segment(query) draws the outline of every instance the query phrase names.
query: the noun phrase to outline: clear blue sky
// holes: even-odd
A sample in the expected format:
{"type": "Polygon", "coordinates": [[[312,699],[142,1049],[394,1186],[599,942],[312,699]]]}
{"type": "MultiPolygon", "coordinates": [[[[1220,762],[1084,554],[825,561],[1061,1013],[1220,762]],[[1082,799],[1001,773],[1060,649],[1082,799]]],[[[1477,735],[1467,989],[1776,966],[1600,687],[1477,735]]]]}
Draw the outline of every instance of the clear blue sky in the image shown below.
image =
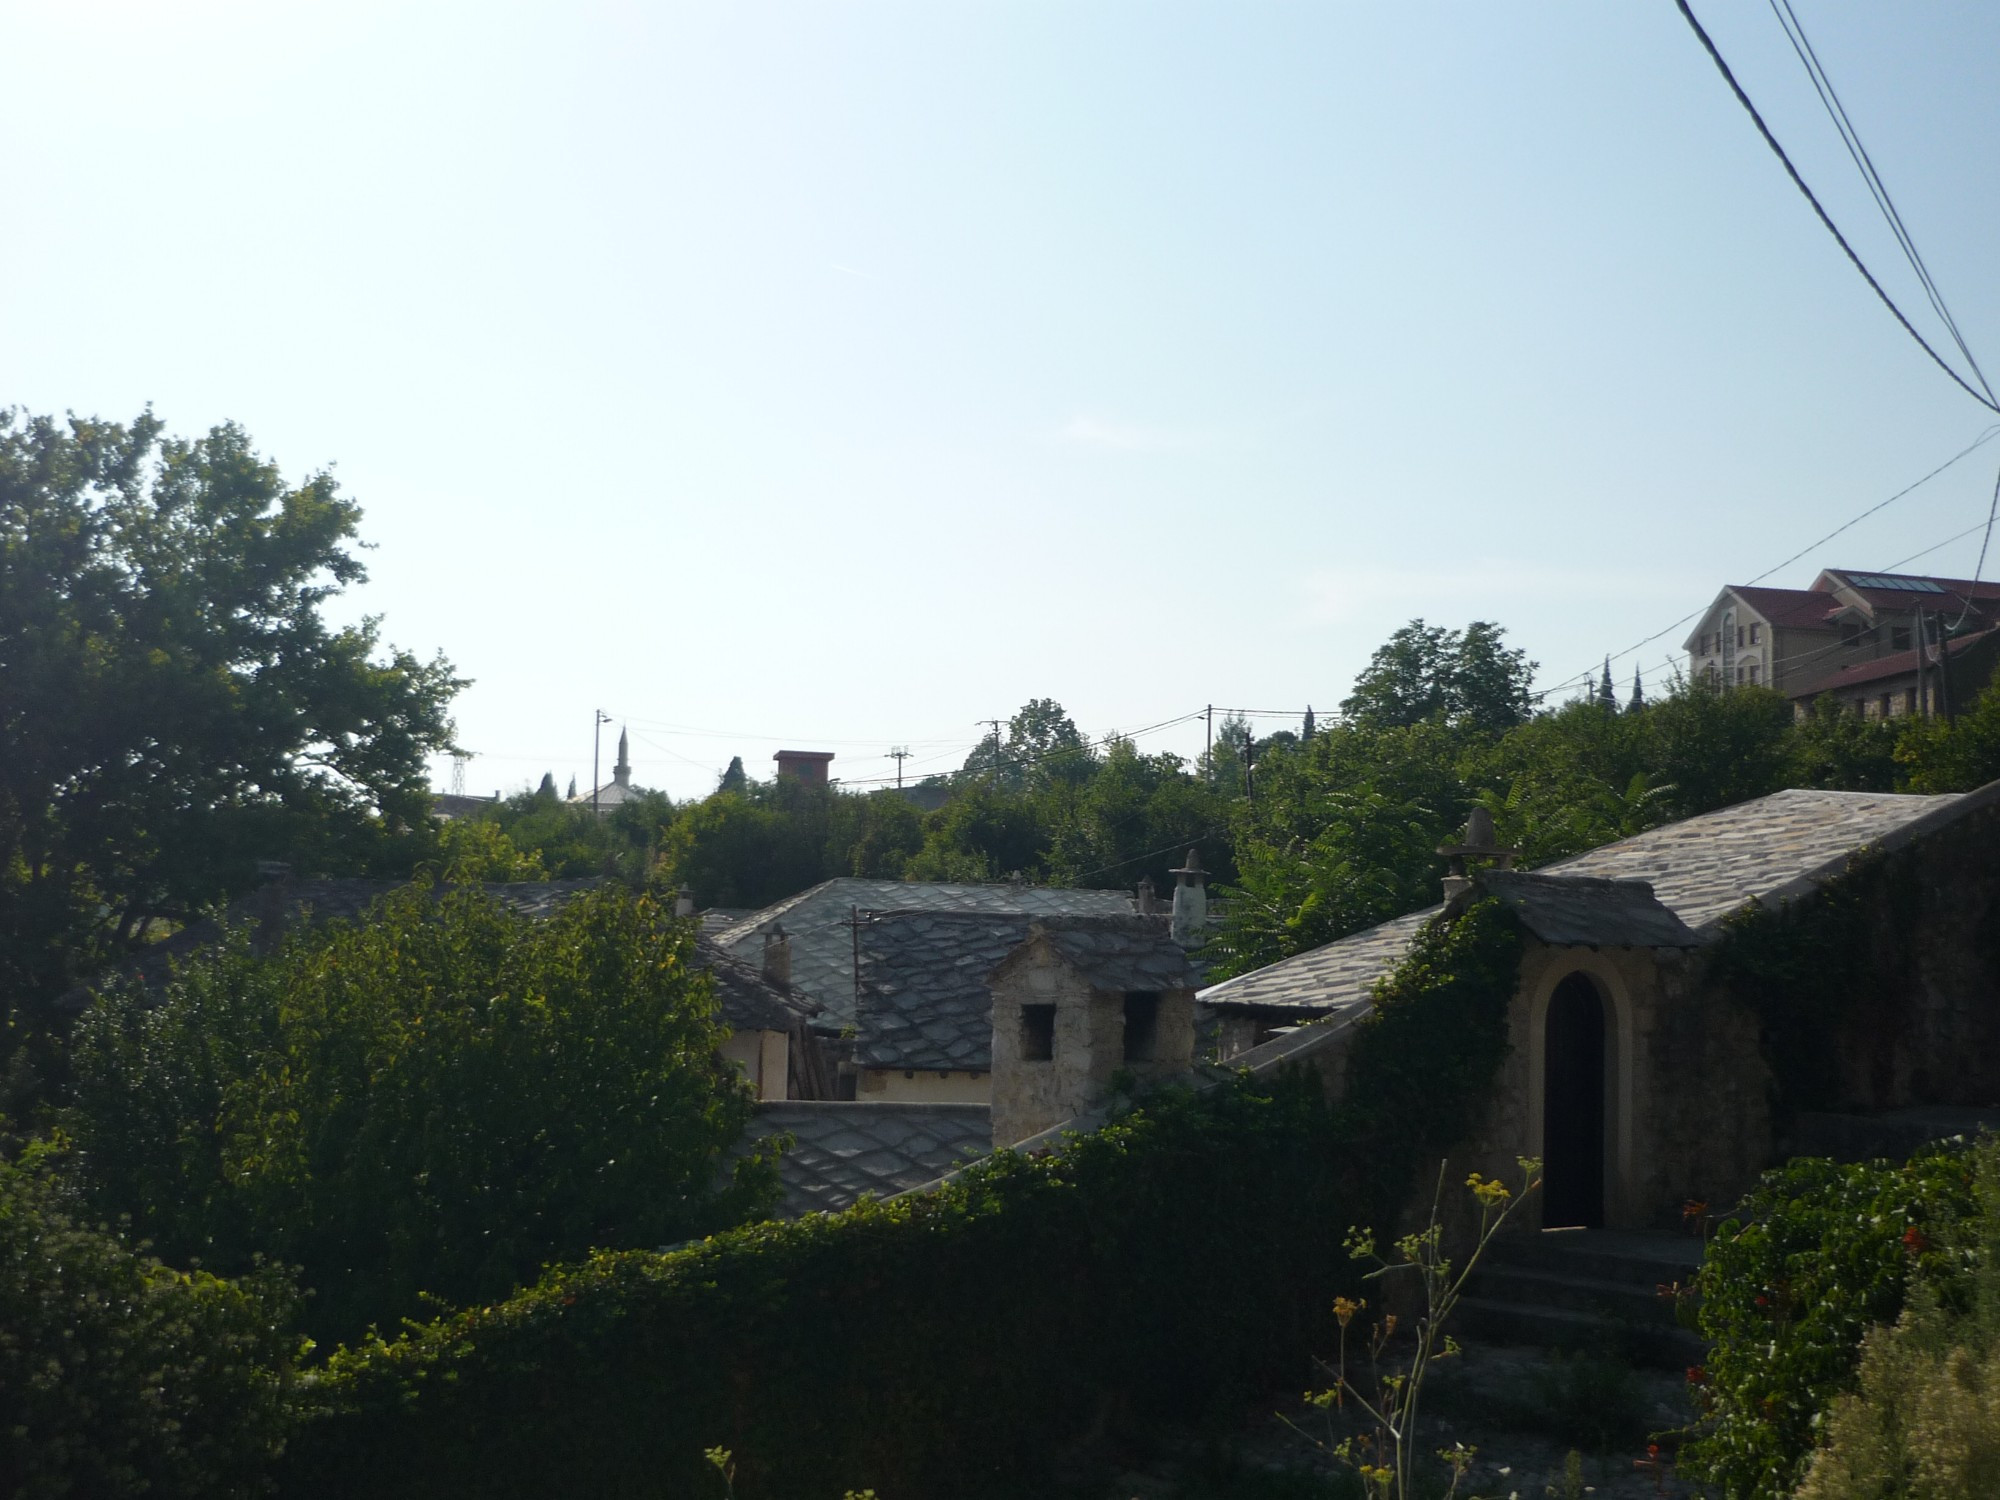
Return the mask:
{"type": "MultiPolygon", "coordinates": [[[[372,581],[350,598],[402,646],[445,653],[474,680],[457,711],[474,791],[589,773],[592,709],[630,720],[640,782],[702,793],[734,752],[761,775],[778,744],[837,750],[836,775],[882,777],[890,744],[916,744],[913,771],[955,766],[983,719],[1053,695],[1092,733],[1156,723],[1207,704],[1333,708],[1374,646],[1403,620],[1500,620],[1556,684],[1763,570],[1966,446],[1987,424],[1892,323],[1784,178],[1669,2],[1198,5],[1163,3],[270,4],[0,3],[0,135],[10,145],[0,237],[0,402],[128,418],[149,402],[176,432],[236,419],[293,475],[330,464],[364,509],[372,581]]],[[[1998,5],[1794,2],[1975,350],[2000,380],[1998,5]]],[[[1922,302],[1764,5],[1704,0],[1697,7],[1810,180],[1913,314],[1922,302]]],[[[1771,581],[1803,585],[1819,564],[1883,567],[1984,519],[2000,442],[1771,581]]],[[[1913,566],[1969,573],[1976,535],[1913,566]]],[[[1142,747],[1199,750],[1198,725],[1145,736],[1142,747]]],[[[1638,656],[1657,676],[1680,631],[1638,656]]]]}

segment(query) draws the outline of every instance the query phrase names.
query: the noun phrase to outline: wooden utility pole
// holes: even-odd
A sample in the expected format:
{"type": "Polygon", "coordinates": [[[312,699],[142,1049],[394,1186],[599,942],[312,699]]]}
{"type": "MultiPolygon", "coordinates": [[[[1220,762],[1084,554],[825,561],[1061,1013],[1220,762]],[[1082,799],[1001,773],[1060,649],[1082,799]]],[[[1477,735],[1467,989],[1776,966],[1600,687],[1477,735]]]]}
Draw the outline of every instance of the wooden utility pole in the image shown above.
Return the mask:
{"type": "Polygon", "coordinates": [[[903,788],[903,762],[913,753],[906,747],[892,747],[888,754],[897,761],[896,785],[899,791],[903,788]]]}

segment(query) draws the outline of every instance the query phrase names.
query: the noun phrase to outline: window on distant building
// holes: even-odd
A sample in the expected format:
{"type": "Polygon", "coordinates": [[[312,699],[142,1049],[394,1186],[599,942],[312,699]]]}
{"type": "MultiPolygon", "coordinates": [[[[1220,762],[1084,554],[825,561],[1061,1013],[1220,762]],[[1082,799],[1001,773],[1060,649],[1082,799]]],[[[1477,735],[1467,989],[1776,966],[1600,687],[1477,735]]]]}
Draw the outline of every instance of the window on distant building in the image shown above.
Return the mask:
{"type": "Polygon", "coordinates": [[[1755,663],[1751,663],[1748,668],[1749,676],[1748,680],[1751,685],[1756,685],[1759,681],[1759,665],[1755,663]]]}
{"type": "Polygon", "coordinates": [[[1910,649],[1912,644],[1912,635],[1910,627],[1906,625],[1891,625],[1891,644],[1892,650],[1900,651],[1910,649]]]}
{"type": "Polygon", "coordinates": [[[1738,665],[1736,672],[1736,682],[1740,685],[1746,682],[1746,667],[1743,665],[1738,665]]]}
{"type": "Polygon", "coordinates": [[[1860,643],[1861,637],[1861,628],[1858,623],[1847,621],[1840,625],[1841,635],[1840,646],[1845,649],[1856,649],[1860,643]]]}
{"type": "Polygon", "coordinates": [[[1157,1046],[1159,995],[1153,992],[1129,992],[1124,999],[1123,1059],[1128,1062],[1153,1060],[1157,1046]]]}
{"type": "Polygon", "coordinates": [[[1056,1007],[1052,1004],[1028,1004],[1021,1006],[1020,1049],[1023,1060],[1049,1060],[1053,1059],[1056,1007]]]}
{"type": "Polygon", "coordinates": [[[1746,643],[1746,628],[1739,624],[1736,628],[1736,645],[1741,649],[1746,643]]]}
{"type": "Polygon", "coordinates": [[[1914,688],[1904,690],[1904,714],[1914,716],[1917,711],[1917,694],[1914,688]]]}
{"type": "Polygon", "coordinates": [[[1879,717],[1886,719],[1891,717],[1892,707],[1892,698],[1890,693],[1884,693],[1880,696],[1879,705],[1879,717]]]}
{"type": "Polygon", "coordinates": [[[1761,623],[1751,623],[1748,628],[1749,633],[1748,638],[1751,645],[1759,644],[1761,639],[1761,623]]]}

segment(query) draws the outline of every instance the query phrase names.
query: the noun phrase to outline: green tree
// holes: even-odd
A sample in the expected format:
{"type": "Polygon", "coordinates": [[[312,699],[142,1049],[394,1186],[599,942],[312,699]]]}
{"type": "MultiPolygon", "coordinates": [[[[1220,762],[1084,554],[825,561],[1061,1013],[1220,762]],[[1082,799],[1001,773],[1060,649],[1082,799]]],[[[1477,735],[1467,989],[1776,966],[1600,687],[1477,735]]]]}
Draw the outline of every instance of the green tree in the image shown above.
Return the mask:
{"type": "Polygon", "coordinates": [[[1716,687],[1701,680],[1677,684],[1670,696],[1646,710],[1645,720],[1651,733],[1653,766],[1661,779],[1667,810],[1673,817],[1686,817],[1762,796],[1789,785],[1793,708],[1783,695],[1766,687],[1716,687]]]}
{"type": "Polygon", "coordinates": [[[299,1349],[289,1332],[297,1297],[285,1274],[263,1265],[236,1281],[165,1267],[123,1233],[91,1222],[54,1172],[60,1147],[39,1144],[15,1162],[0,1161],[0,1492],[25,1499],[147,1496],[178,1500],[260,1495],[267,1467],[282,1447],[293,1416],[292,1366],[299,1349]]]}
{"type": "Polygon", "coordinates": [[[1968,791],[2000,778],[2000,676],[1996,678],[1953,723],[1939,719],[1907,721],[1894,755],[1912,792],[1929,793],[1968,791]]]}
{"type": "Polygon", "coordinates": [[[1901,724],[1892,720],[1867,720],[1844,709],[1830,693],[1818,699],[1804,716],[1795,720],[1789,737],[1788,778],[1791,785],[1848,791],[1894,791],[1899,779],[1896,754],[1901,724]]]}
{"type": "Polygon", "coordinates": [[[442,657],[427,662],[381,647],[375,620],[337,629],[322,619],[322,605],[364,574],[351,550],[360,514],[324,473],[293,487],[229,425],[196,440],[166,439],[150,413],[128,425],[0,413],[0,993],[45,999],[138,938],[153,920],[181,921],[254,885],[260,858],[336,873],[407,871],[431,840],[427,757],[450,746],[449,702],[461,684],[442,657]]]}
{"type": "Polygon", "coordinates": [[[691,927],[668,920],[651,900],[609,885],[536,922],[472,889],[406,888],[381,902],[365,923],[294,934],[275,958],[253,958],[243,937],[178,973],[161,1002],[130,990],[104,997],[77,1027],[75,1102],[67,1117],[98,1210],[124,1213],[172,1259],[238,1272],[261,1253],[303,1268],[314,1335],[346,1338],[419,1311],[427,1294],[457,1304],[499,1297],[552,1260],[579,1258],[593,1247],[646,1247],[699,1235],[761,1211],[776,1187],[769,1162],[755,1153],[729,1174],[721,1166],[752,1112],[751,1098],[715,1050],[724,1036],[707,974],[694,965],[691,927]]]}
{"type": "Polygon", "coordinates": [[[1398,630],[1376,652],[1341,708],[1350,719],[1379,728],[1405,726],[1437,718],[1454,726],[1495,733],[1527,720],[1532,710],[1531,685],[1536,664],[1527,660],[1524,651],[1502,646],[1503,628],[1488,622],[1474,621],[1462,631],[1427,625],[1420,617],[1398,630]]]}

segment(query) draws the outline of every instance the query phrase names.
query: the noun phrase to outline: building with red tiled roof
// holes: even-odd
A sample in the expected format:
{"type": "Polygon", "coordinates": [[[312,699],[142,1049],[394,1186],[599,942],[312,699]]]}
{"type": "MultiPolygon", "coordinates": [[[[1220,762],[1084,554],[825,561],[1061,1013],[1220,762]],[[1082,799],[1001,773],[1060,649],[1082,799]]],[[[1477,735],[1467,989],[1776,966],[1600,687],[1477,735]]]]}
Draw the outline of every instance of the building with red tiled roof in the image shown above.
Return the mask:
{"type": "Polygon", "coordinates": [[[1806,590],[1729,585],[1722,590],[1685,641],[1692,674],[1720,686],[1765,685],[1791,696],[1800,711],[1825,692],[1870,718],[1940,712],[1972,698],[1991,677],[2000,643],[1989,640],[2000,623],[2000,583],[1828,568],[1806,590]],[[1931,648],[1920,655],[1919,638],[1931,648]]]}

